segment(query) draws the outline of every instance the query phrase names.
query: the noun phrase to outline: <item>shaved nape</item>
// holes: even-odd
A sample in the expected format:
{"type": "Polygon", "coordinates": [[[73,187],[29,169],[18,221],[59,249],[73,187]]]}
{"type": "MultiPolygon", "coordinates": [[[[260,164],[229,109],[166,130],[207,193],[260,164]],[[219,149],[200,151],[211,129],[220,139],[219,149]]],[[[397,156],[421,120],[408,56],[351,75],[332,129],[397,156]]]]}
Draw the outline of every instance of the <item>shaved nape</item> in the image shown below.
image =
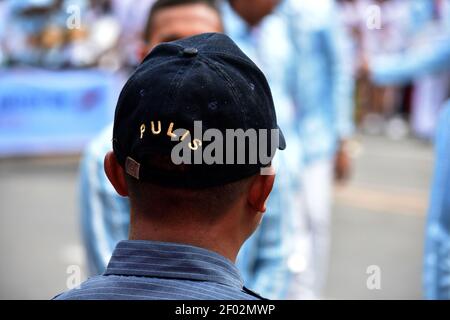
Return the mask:
{"type": "Polygon", "coordinates": [[[172,217],[177,220],[180,221],[184,214],[194,215],[197,219],[207,221],[214,221],[230,210],[239,198],[247,193],[254,177],[248,178],[220,186],[204,189],[169,188],[146,182],[139,181],[127,174],[127,182],[129,189],[129,193],[130,201],[136,212],[145,213],[147,218],[158,220],[164,219],[166,221],[172,217]]]}

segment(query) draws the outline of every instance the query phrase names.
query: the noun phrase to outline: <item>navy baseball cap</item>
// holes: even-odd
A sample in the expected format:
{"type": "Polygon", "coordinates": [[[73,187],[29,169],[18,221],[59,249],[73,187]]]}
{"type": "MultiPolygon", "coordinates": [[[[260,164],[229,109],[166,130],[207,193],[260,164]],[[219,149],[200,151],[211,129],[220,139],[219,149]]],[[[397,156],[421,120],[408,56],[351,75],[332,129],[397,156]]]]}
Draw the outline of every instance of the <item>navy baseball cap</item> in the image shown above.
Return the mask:
{"type": "Polygon", "coordinates": [[[218,186],[233,182],[255,175],[263,168],[269,166],[277,148],[283,150],[286,146],[284,137],[278,128],[272,95],[267,81],[260,69],[248,58],[228,36],[218,33],[207,33],[171,42],[161,44],[154,48],[135,71],[122,89],[115,112],[113,136],[113,149],[119,163],[127,173],[138,180],[169,187],[186,188],[204,188],[218,186]]]}

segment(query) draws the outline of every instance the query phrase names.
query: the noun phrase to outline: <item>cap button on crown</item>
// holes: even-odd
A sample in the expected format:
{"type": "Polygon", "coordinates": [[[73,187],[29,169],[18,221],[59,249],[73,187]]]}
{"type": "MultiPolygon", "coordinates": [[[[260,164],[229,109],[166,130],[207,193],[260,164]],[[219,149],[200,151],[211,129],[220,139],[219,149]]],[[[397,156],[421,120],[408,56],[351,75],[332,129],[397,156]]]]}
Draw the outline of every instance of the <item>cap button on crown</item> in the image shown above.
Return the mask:
{"type": "Polygon", "coordinates": [[[187,57],[194,57],[198,55],[198,49],[196,48],[191,47],[183,49],[183,55],[187,57]]]}

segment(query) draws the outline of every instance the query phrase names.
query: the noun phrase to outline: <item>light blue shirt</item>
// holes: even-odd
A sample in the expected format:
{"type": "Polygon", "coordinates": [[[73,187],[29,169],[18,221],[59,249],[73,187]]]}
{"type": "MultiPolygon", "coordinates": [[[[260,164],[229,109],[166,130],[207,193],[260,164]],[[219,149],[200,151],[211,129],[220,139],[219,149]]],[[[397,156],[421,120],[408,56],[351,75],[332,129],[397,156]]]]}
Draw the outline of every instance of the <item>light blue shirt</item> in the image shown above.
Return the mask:
{"type": "Polygon", "coordinates": [[[53,299],[58,300],[258,300],[262,298],[243,287],[243,282],[234,264],[224,257],[216,253],[205,249],[184,244],[136,240],[119,242],[114,251],[112,257],[104,274],[89,279],[76,288],[59,295],[53,299]]]}
{"type": "Polygon", "coordinates": [[[425,297],[428,299],[450,299],[450,100],[441,114],[435,139],[435,151],[436,157],[435,164],[435,168],[426,232],[426,239],[424,263],[424,281],[425,297]]]}
{"type": "Polygon", "coordinates": [[[288,24],[291,40],[294,47],[291,77],[290,86],[295,99],[297,114],[297,127],[299,131],[302,148],[302,159],[306,165],[313,161],[333,158],[339,140],[348,138],[354,131],[353,118],[354,102],[353,98],[354,88],[354,80],[352,74],[352,43],[341,22],[337,17],[337,8],[335,2],[331,0],[305,0],[301,1],[291,0],[285,0],[278,10],[288,24]]]}
{"type": "Polygon", "coordinates": [[[396,83],[404,83],[428,74],[450,69],[450,35],[444,35],[436,39],[432,40],[428,44],[418,48],[413,48],[405,53],[381,57],[377,59],[372,63],[371,68],[373,80],[378,84],[384,85],[388,85],[396,83]]]}

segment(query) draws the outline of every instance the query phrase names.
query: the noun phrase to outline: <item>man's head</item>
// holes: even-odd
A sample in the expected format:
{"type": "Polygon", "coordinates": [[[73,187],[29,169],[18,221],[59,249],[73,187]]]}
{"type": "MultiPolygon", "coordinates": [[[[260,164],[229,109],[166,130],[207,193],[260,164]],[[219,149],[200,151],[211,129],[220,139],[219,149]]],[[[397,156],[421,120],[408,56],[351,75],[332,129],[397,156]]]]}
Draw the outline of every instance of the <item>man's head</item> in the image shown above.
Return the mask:
{"type": "Polygon", "coordinates": [[[153,6],[150,12],[146,27],[144,32],[145,52],[144,56],[155,46],[160,43],[172,41],[202,33],[213,32],[222,32],[223,28],[219,10],[214,0],[157,0],[153,6]]]}
{"type": "Polygon", "coordinates": [[[243,242],[254,232],[259,225],[266,209],[266,203],[274,183],[275,175],[256,175],[234,182],[219,186],[202,189],[180,188],[173,188],[157,185],[150,182],[141,182],[126,174],[112,151],[105,157],[105,169],[107,176],[118,193],[124,197],[129,197],[131,208],[130,239],[149,240],[169,242],[186,243],[214,250],[233,260],[243,242]]]}
{"type": "Polygon", "coordinates": [[[284,139],[278,129],[272,97],[267,81],[256,65],[225,35],[212,32],[157,46],[137,69],[122,90],[115,113],[113,140],[114,153],[109,153],[105,159],[105,169],[108,177],[120,195],[130,197],[131,207],[131,239],[144,239],[188,243],[213,249],[233,260],[244,240],[248,238],[258,225],[266,208],[266,202],[274,183],[274,174],[270,170],[270,163],[276,148],[283,149],[285,145],[284,139]],[[262,134],[254,144],[244,138],[244,143],[236,148],[235,137],[225,137],[229,130],[247,132],[253,131],[262,134]],[[255,145],[269,153],[268,162],[259,158],[254,162],[244,155],[244,162],[235,161],[242,154],[249,156],[255,145]],[[177,163],[175,149],[181,146],[188,157],[186,162],[177,163]],[[214,163],[208,163],[202,157],[212,148],[218,157],[214,163]],[[200,120],[205,127],[197,133],[195,126],[200,120]],[[207,137],[208,130],[215,130],[217,135],[212,139],[207,137]],[[190,161],[198,156],[202,159],[199,163],[190,161]],[[233,147],[229,149],[230,141],[233,147]]]}
{"type": "Polygon", "coordinates": [[[258,24],[261,20],[272,12],[278,4],[279,4],[280,0],[228,0],[233,8],[250,26],[254,26],[258,24]]]}

